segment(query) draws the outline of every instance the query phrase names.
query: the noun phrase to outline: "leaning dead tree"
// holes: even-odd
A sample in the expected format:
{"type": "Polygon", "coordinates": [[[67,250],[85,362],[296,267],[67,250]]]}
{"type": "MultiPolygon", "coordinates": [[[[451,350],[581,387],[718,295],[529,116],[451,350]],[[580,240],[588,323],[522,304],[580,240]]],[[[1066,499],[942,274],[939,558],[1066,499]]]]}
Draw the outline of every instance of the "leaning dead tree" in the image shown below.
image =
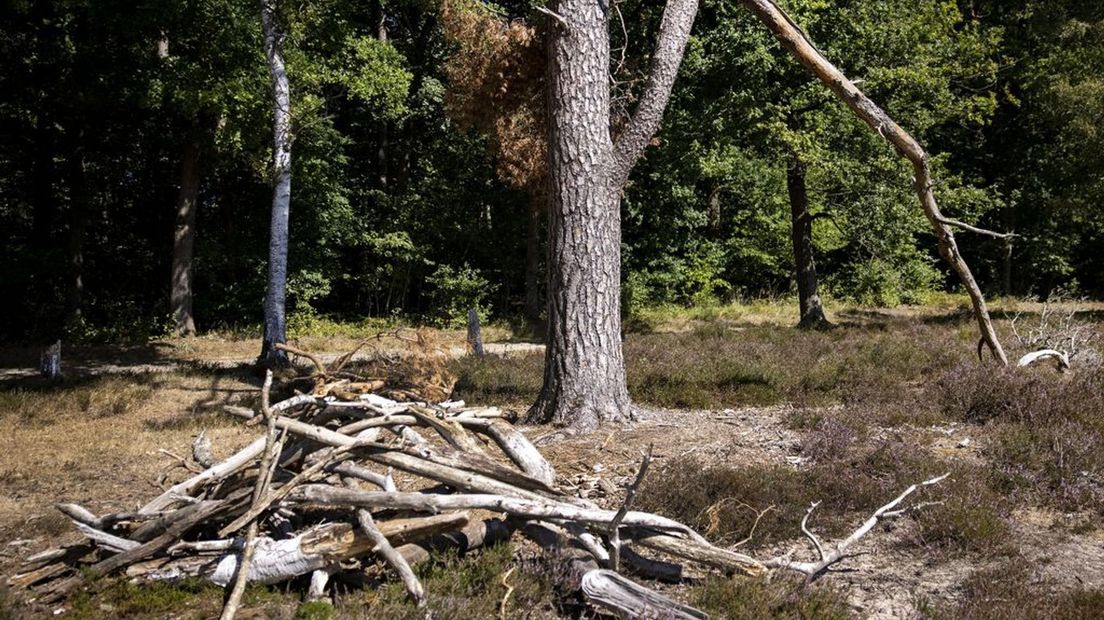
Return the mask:
{"type": "Polygon", "coordinates": [[[911,486],[864,521],[851,535],[829,546],[806,526],[812,505],[799,527],[817,554],[807,561],[790,554],[764,560],[712,544],[692,528],[660,515],[632,510],[633,498],[648,469],[650,451],[621,501],[603,506],[580,496],[512,422],[512,414],[494,407],[470,407],[461,402],[398,401],[379,395],[390,391],[386,381],[354,380],[341,359],[313,373],[311,391],[270,405],[268,380],[262,392],[260,411],[227,406],[227,413],[244,419],[246,425],[264,424],[255,440],[221,461],[212,458],[210,442],[201,437],[193,446],[195,462],[203,465],[134,511],[98,515],[74,503],[57,504],[85,539],[29,557],[8,585],[26,590],[37,603],[53,604],[78,591],[89,574],[117,576],[136,581],[174,582],[187,578],[205,579],[230,589],[222,618],[232,618],[246,583],[275,584],[310,575],[307,597],[322,597],[332,579],[365,586],[364,571],[390,570],[404,585],[414,605],[425,610],[433,606],[411,566],[430,558],[433,551],[450,547],[470,551],[523,534],[569,563],[572,584],[592,606],[627,617],[704,618],[703,614],[620,574],[623,570],[643,579],[680,580],[684,571],[674,560],[733,575],[759,576],[786,570],[815,579],[849,555],[855,545],[883,520],[906,514],[905,502],[916,490],[939,482],[942,477],[911,486]]]}
{"type": "Polygon", "coordinates": [[[1012,235],[984,230],[946,217],[941,212],[933,192],[933,183],[928,156],[917,140],[895,122],[822,54],[793,20],[771,0],[743,0],[743,4],[763,22],[789,51],[851,109],[861,119],[891,143],[899,153],[911,162],[914,172],[914,186],[922,208],[937,238],[940,254],[954,270],[970,296],[983,341],[995,359],[1003,365],[1008,365],[1008,359],[994,329],[983,294],[958,248],[952,228],[957,227],[976,233],[1005,238],[1012,235]]]}

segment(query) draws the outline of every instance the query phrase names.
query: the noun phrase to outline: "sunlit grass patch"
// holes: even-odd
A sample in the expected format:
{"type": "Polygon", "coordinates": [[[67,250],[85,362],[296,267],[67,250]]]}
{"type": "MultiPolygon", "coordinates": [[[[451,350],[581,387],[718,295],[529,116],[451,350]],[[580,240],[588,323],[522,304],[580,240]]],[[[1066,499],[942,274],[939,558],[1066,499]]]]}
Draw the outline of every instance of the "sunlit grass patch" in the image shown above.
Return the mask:
{"type": "Polygon", "coordinates": [[[32,381],[0,387],[0,417],[9,417],[21,424],[48,424],[73,416],[95,418],[123,416],[143,406],[152,396],[155,390],[150,377],[116,375],[83,380],[65,380],[55,383],[32,381]]]}

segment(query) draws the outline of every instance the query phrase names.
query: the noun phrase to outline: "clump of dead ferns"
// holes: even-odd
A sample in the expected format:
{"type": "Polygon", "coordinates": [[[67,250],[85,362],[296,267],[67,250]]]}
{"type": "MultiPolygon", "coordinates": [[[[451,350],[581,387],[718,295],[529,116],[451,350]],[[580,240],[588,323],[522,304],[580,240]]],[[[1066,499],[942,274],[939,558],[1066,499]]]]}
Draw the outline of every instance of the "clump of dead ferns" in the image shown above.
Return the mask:
{"type": "Polygon", "coordinates": [[[340,375],[350,355],[327,366],[316,359],[310,392],[270,404],[271,372],[263,384],[260,411],[228,406],[226,412],[266,428],[255,440],[223,461],[214,460],[209,441],[201,435],[193,446],[193,459],[203,468],[133,511],[99,515],[71,502],[56,506],[75,524],[85,540],[30,556],[8,585],[29,590],[29,597],[44,605],[58,602],[82,587],[88,575],[121,575],[136,581],[173,581],[199,577],[228,588],[223,617],[233,617],[247,583],[276,584],[309,575],[308,598],[323,597],[330,579],[369,585],[368,573],[387,567],[402,581],[414,604],[429,616],[427,595],[411,567],[442,548],[476,549],[522,534],[568,562],[585,599],[595,607],[627,617],[702,618],[702,614],[619,574],[624,571],[643,578],[676,581],[686,577],[679,560],[728,574],[762,576],[778,570],[794,571],[814,580],[849,555],[851,548],[882,520],[908,513],[904,502],[919,489],[939,482],[943,477],[916,484],[873,513],[849,536],[831,545],[822,543],[806,523],[816,506],[810,507],[799,527],[817,553],[813,560],[795,560],[795,552],[765,560],[714,545],[688,526],[659,515],[632,510],[633,498],[651,463],[650,450],[619,506],[613,510],[571,493],[541,452],[511,423],[513,415],[497,408],[468,407],[462,402],[397,401],[372,392],[387,384],[340,375]]]}

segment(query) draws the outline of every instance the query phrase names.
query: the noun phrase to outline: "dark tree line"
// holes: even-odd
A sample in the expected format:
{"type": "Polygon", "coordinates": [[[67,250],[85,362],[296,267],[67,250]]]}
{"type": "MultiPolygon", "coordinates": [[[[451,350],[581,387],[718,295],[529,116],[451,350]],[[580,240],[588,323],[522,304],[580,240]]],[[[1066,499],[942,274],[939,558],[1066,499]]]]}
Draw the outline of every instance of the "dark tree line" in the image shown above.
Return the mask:
{"type": "MultiPolygon", "coordinates": [[[[272,88],[258,3],[226,0],[125,4],[21,1],[5,5],[0,16],[0,291],[6,298],[2,336],[9,341],[132,337],[263,324],[272,200],[272,88]]],[[[290,95],[293,179],[287,267],[287,309],[292,330],[323,316],[354,318],[403,314],[444,322],[461,320],[471,306],[503,317],[532,312],[543,291],[543,202],[562,210],[563,185],[531,186],[503,174],[502,127],[462,117],[448,99],[463,80],[447,64],[464,42],[444,36],[436,4],[405,2],[352,3],[331,1],[279,7],[290,95]]],[[[921,300],[926,292],[956,288],[914,203],[907,168],[790,58],[754,16],[736,4],[707,0],[701,5],[666,112],[645,155],[602,209],[620,211],[619,271],[603,268],[623,313],[662,303],[690,304],[738,296],[800,292],[804,315],[816,314],[816,299],[846,298],[888,304],[921,300]]],[[[939,184],[934,190],[947,216],[1019,235],[1013,243],[973,237],[963,248],[986,293],[1047,294],[1061,287],[1096,296],[1103,292],[1099,206],[1104,193],[1099,131],[1104,109],[1104,2],[788,1],[780,3],[839,67],[928,148],[939,184]]],[[[612,142],[634,136],[633,113],[645,105],[664,7],[623,1],[594,27],[608,39],[606,121],[612,142]]],[[[466,6],[503,21],[520,17],[544,46],[557,40],[557,20],[522,3],[466,6]]],[[[551,226],[552,256],[564,247],[551,226]]]]}

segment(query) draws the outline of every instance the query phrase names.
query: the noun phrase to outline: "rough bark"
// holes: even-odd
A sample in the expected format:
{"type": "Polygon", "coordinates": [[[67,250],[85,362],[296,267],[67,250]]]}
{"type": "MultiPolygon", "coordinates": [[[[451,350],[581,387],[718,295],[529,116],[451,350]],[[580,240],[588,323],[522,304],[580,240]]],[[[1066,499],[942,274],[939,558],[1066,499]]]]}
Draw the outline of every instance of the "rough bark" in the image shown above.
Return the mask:
{"type": "Polygon", "coordinates": [[[291,177],[291,134],[290,89],[282,52],[283,35],[277,22],[276,0],[261,0],[261,12],[265,51],[272,79],[273,93],[274,127],[273,173],[274,186],[270,230],[268,285],[264,306],[265,322],[260,363],[267,365],[287,365],[287,354],[276,348],[275,344],[286,342],[286,321],[285,317],[288,241],[288,226],[290,207],[291,177]]]}
{"type": "Polygon", "coordinates": [[[806,175],[807,171],[805,164],[799,161],[792,161],[787,169],[787,187],[791,209],[791,235],[794,255],[795,275],[798,290],[800,314],[799,328],[824,328],[830,325],[825,315],[819,295],[813,243],[813,219],[809,211],[806,175]]]}
{"type": "Polygon", "coordinates": [[[180,183],[176,203],[170,298],[171,313],[177,334],[181,336],[194,336],[196,331],[193,313],[193,296],[192,279],[195,236],[196,216],[200,178],[200,164],[201,146],[196,136],[190,136],[184,147],[181,162],[180,183]]]}
{"type": "Polygon", "coordinates": [[[894,145],[897,151],[911,163],[914,171],[914,186],[925,214],[937,238],[940,254],[952,267],[970,296],[983,341],[987,344],[993,356],[1003,365],[1008,365],[1008,360],[993,328],[984,297],[969,268],[960,253],[950,226],[940,211],[933,192],[933,183],[927,154],[918,142],[894,121],[837,68],[827,60],[807,38],[802,30],[770,0],[742,0],[744,5],[762,21],[803,65],[819,79],[861,119],[894,145]]]}
{"type": "Polygon", "coordinates": [[[606,422],[631,419],[621,340],[620,291],[621,191],[635,162],[640,158],[660,123],[697,9],[697,0],[670,0],[665,9],[650,74],[636,111],[615,145],[610,134],[609,44],[608,15],[601,4],[584,0],[558,0],[552,10],[563,22],[551,27],[548,74],[550,189],[548,233],[547,341],[544,385],[527,419],[585,430],[606,422]]]}

